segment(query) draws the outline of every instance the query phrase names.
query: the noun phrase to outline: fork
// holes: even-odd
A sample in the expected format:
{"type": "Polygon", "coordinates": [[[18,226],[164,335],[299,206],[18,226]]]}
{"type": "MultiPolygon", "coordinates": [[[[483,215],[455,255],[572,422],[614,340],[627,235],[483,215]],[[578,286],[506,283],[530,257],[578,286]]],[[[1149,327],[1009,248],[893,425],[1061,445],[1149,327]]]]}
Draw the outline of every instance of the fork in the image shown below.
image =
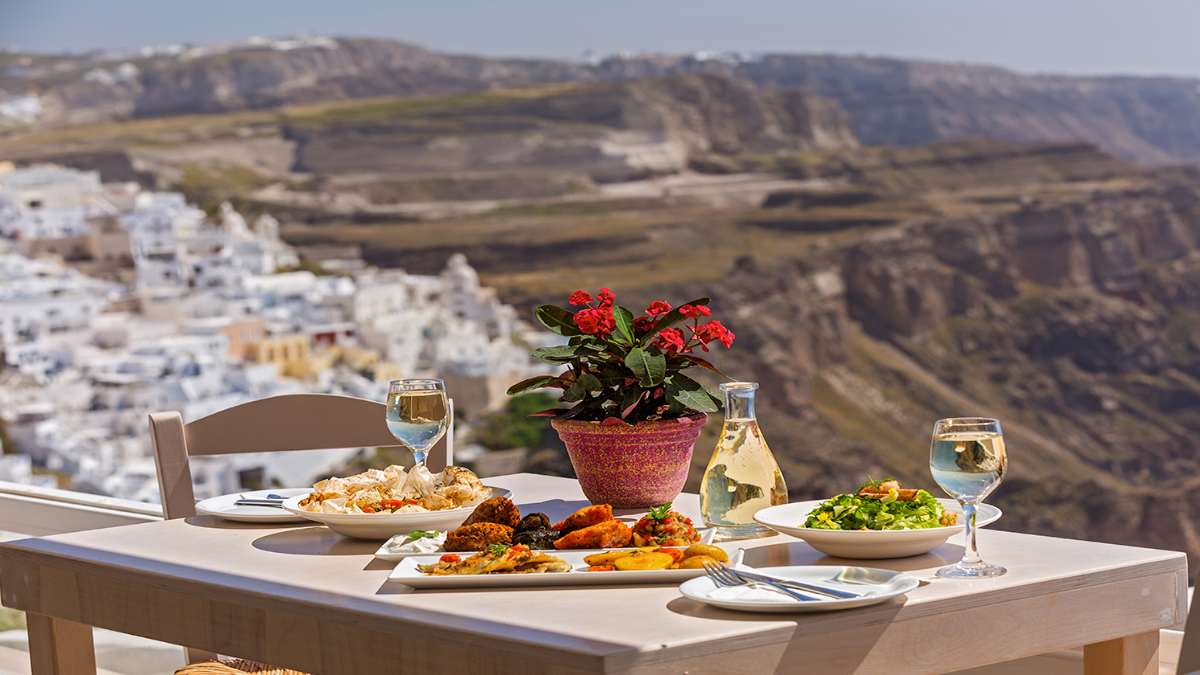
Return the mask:
{"type": "Polygon", "coordinates": [[[729,567],[725,567],[731,574],[747,582],[755,581],[776,584],[838,599],[855,599],[865,597],[864,593],[825,586],[796,579],[781,579],[745,570],[729,567]]]}
{"type": "Polygon", "coordinates": [[[798,591],[788,588],[773,582],[761,581],[748,581],[734,575],[730,569],[722,565],[705,562],[704,567],[707,576],[717,587],[750,586],[760,586],[764,585],[776,591],[781,592],[798,601],[805,602],[821,600],[821,598],[805,595],[798,591]]]}

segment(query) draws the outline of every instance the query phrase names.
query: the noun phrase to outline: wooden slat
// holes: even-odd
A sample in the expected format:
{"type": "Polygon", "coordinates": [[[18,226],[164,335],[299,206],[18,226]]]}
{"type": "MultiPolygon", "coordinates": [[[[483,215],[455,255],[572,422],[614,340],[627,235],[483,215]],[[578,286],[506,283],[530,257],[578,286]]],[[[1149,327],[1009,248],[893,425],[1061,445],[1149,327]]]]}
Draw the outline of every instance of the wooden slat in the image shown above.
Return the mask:
{"type": "Polygon", "coordinates": [[[1159,675],[1159,632],[1157,630],[1087,645],[1084,650],[1084,675],[1159,675]]]}
{"type": "MultiPolygon", "coordinates": [[[[1195,611],[1188,615],[1178,661],[1178,674],[1191,673],[1195,671],[1200,671],[1200,611],[1195,611]]],[[[1196,578],[1200,583],[1200,572],[1196,578]]]]}
{"type": "Polygon", "coordinates": [[[30,651],[31,675],[96,675],[96,665],[91,626],[32,613],[26,615],[30,651]]]}
{"type": "Polygon", "coordinates": [[[195,501],[185,429],[181,415],[177,412],[157,412],[149,415],[149,425],[163,510],[165,518],[181,518],[195,515],[195,501]]]}
{"type": "Polygon", "coordinates": [[[295,394],[269,397],[234,406],[188,423],[186,429],[188,454],[192,456],[219,454],[364,447],[397,446],[397,441],[386,427],[384,403],[348,396],[320,394],[295,394]]]}

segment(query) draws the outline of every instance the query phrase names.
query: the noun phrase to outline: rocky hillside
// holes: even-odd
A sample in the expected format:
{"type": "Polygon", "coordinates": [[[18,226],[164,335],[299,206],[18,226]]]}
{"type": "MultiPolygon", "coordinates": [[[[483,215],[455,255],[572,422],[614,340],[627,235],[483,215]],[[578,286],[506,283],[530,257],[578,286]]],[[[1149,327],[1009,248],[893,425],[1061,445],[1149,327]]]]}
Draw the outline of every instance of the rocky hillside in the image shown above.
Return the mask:
{"type": "Polygon", "coordinates": [[[919,145],[937,141],[982,138],[1027,142],[1089,141],[1118,156],[1148,163],[1200,160],[1200,82],[1185,78],[1032,76],[989,66],[923,62],[900,59],[769,53],[751,58],[714,59],[672,55],[610,58],[596,64],[534,59],[494,59],[441,53],[397,41],[357,38],[290,43],[247,44],[221,49],[197,49],[173,55],[123,59],[94,57],[36,57],[0,53],[0,92],[39,94],[44,125],[142,117],[268,108],[280,105],[367,97],[456,93],[558,82],[633,80],[699,73],[745,78],[760,87],[811,92],[840,103],[858,140],[868,144],[919,145]]]}
{"type": "Polygon", "coordinates": [[[284,136],[297,143],[295,170],[327,175],[375,171],[398,175],[531,169],[573,172],[592,180],[607,182],[682,171],[697,154],[772,153],[782,151],[853,148],[857,143],[839,106],[802,91],[759,90],[745,80],[714,75],[687,75],[632,82],[583,84],[427,100],[423,106],[399,99],[395,104],[300,118],[284,126],[284,136]]]}

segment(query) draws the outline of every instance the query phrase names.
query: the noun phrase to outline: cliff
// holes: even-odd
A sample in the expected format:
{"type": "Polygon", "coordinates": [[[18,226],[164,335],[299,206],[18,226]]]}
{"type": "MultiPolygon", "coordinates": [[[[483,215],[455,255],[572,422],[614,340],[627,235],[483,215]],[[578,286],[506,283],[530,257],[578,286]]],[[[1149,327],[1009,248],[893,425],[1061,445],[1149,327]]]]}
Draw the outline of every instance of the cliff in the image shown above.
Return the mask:
{"type": "Polygon", "coordinates": [[[242,46],[175,56],[140,57],[127,60],[84,57],[38,57],[30,67],[0,69],[0,90],[39,93],[45,109],[43,125],[266,108],[289,104],[386,96],[438,95],[553,83],[639,80],[689,74],[711,74],[745,79],[762,88],[806,91],[836,102],[844,110],[854,135],[863,143],[914,146],[938,141],[980,138],[1025,142],[1089,142],[1117,156],[1148,163],[1200,160],[1200,81],[1188,78],[1148,77],[1082,77],[1024,74],[990,66],[848,56],[771,53],[748,59],[715,59],[676,55],[614,57],[594,64],[538,59],[496,59],[442,53],[390,39],[344,38],[283,50],[262,46],[242,46]]]}

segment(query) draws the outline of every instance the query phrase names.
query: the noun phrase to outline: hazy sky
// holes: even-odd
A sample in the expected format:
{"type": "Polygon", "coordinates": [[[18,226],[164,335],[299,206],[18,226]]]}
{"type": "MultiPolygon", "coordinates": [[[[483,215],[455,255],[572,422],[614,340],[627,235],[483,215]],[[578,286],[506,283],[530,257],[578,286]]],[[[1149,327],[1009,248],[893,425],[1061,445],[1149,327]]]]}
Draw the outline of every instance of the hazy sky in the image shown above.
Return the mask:
{"type": "Polygon", "coordinates": [[[585,52],[728,50],[863,53],[998,64],[1021,70],[1090,73],[1146,73],[1200,75],[1200,1],[1194,0],[761,0],[543,0],[165,0],[0,0],[0,46],[40,51],[132,48],[148,44],[221,42],[251,35],[315,34],[384,36],[406,40],[439,49],[493,55],[523,55],[574,58],[585,52]]]}

